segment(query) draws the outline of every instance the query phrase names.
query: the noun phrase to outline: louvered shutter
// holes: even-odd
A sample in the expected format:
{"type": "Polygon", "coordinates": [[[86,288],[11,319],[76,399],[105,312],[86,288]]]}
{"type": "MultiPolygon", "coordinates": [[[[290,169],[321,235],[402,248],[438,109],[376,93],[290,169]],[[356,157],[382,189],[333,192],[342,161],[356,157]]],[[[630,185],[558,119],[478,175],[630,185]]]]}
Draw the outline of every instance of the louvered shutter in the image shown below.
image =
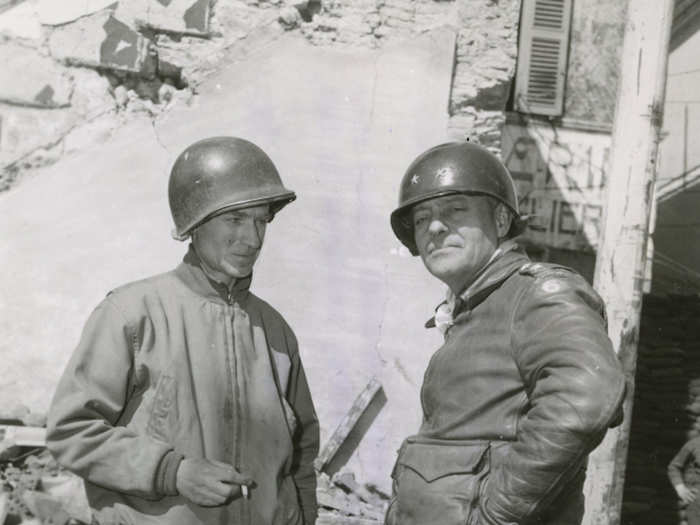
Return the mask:
{"type": "Polygon", "coordinates": [[[515,91],[515,109],[522,112],[552,116],[562,115],[572,3],[573,0],[523,0],[523,9],[521,19],[519,49],[515,91]]]}

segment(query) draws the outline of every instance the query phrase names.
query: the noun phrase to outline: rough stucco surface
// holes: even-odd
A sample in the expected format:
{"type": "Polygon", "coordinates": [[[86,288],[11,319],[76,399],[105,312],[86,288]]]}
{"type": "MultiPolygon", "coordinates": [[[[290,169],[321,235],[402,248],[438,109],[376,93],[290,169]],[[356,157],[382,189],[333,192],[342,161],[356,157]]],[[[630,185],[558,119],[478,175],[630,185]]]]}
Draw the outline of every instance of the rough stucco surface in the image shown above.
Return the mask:
{"type": "Polygon", "coordinates": [[[576,0],[574,4],[572,17],[570,50],[566,83],[564,117],[596,124],[611,125],[613,121],[617,92],[620,57],[624,35],[626,3],[618,0],[576,0]]]}
{"type": "MultiPolygon", "coordinates": [[[[0,381],[3,406],[22,402],[37,411],[46,410],[55,384],[91,309],[110,288],[172,267],[180,258],[184,247],[167,239],[170,228],[165,192],[168,169],[178,152],[190,142],[216,134],[240,135],[259,143],[276,162],[286,182],[300,197],[273,223],[254,281],[254,290],[281,310],[298,334],[326,440],[373,374],[381,379],[388,400],[348,465],[358,476],[387,490],[396,448],[420,423],[419,391],[428,358],[441,342],[438,334],[422,328],[444,290],[394,239],[387,218],[395,204],[399,180],[409,162],[425,149],[453,137],[498,146],[507,87],[515,65],[515,36],[519,1],[358,0],[302,2],[220,0],[212,5],[208,38],[130,28],[148,40],[149,60],[155,57],[158,68],[126,74],[59,59],[57,69],[73,83],[68,107],[46,110],[1,103],[0,165],[10,166],[13,176],[31,173],[0,195],[1,233],[0,263],[9,270],[0,275],[0,346],[8,371],[0,381]],[[178,69],[184,86],[165,73],[178,69]]],[[[22,42],[30,52],[46,58],[53,26],[42,26],[42,38],[22,42]]],[[[81,18],[79,25],[108,18],[100,9],[81,18]]]]}
{"type": "Polygon", "coordinates": [[[130,122],[105,143],[69,156],[0,196],[1,236],[9,241],[0,246],[0,259],[5,270],[0,277],[0,347],[6,372],[0,380],[3,404],[26,403],[32,410],[45,411],[61,371],[75,345],[86,316],[108,290],[123,283],[175,267],[186,248],[168,238],[171,225],[165,196],[169,166],[184,147],[202,137],[226,134],[248,137],[266,150],[277,165],[287,186],[297,191],[298,200],[283,211],[270,226],[254,279],[253,290],[280,310],[295,329],[322,425],[322,440],[327,439],[371,377],[378,375],[388,399],[348,466],[364,481],[372,481],[387,490],[395,449],[420,424],[419,386],[428,358],[439,344],[439,335],[422,327],[441,297],[443,288],[401,247],[388,226],[388,214],[395,202],[396,188],[407,160],[445,137],[454,35],[445,30],[378,50],[345,51],[313,47],[298,36],[289,33],[243,60],[230,61],[202,85],[196,104],[178,107],[154,121],[143,117],[130,122]]]}

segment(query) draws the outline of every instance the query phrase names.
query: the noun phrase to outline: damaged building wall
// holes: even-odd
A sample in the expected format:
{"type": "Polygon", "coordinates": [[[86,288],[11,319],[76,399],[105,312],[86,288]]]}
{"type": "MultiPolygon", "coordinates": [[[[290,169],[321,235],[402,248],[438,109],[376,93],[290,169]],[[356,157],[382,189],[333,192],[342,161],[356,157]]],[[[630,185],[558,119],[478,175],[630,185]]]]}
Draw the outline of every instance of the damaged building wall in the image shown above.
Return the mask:
{"type": "Polygon", "coordinates": [[[505,121],[504,109],[509,96],[516,65],[518,22],[520,11],[520,0],[508,0],[495,3],[489,0],[459,2],[458,9],[459,29],[455,66],[450,103],[450,136],[456,140],[474,139],[494,151],[499,152],[501,147],[501,135],[505,121]]]}
{"type": "Polygon", "coordinates": [[[286,182],[300,197],[272,224],[253,284],[254,290],[281,310],[297,333],[326,440],[371,376],[378,375],[387,400],[347,465],[362,482],[372,482],[388,492],[395,449],[420,423],[419,389],[427,360],[440,343],[439,333],[422,328],[444,290],[394,238],[388,224],[401,175],[411,160],[423,150],[451,137],[468,138],[496,148],[503,118],[497,108],[515,64],[515,37],[519,2],[409,0],[373,2],[368,14],[351,0],[322,2],[222,1],[209,5],[209,27],[198,34],[184,26],[186,13],[196,2],[170,2],[180,15],[168,17],[160,8],[136,13],[135,7],[160,3],[118,2],[56,25],[40,24],[37,42],[8,38],[3,45],[22,45],[34,56],[43,56],[73,83],[68,107],[38,109],[6,100],[0,108],[5,123],[14,112],[39,111],[31,125],[9,127],[21,151],[5,146],[0,150],[15,176],[36,165],[37,153],[53,144],[51,162],[0,195],[2,214],[11,218],[0,226],[8,242],[0,248],[0,258],[9,270],[0,277],[2,295],[13,299],[0,304],[1,347],[9,371],[0,384],[4,404],[25,403],[34,411],[46,411],[54,387],[89,312],[109,288],[174,266],[184,247],[167,239],[171,227],[165,196],[168,169],[180,149],[205,135],[240,134],[260,144],[274,159],[286,182]],[[95,116],[90,123],[77,112],[79,93],[93,83],[95,116]],[[31,147],[28,138],[62,111],[73,119],[56,133],[41,134],[31,147]]]}
{"type": "Polygon", "coordinates": [[[165,3],[128,0],[54,3],[43,0],[25,0],[0,13],[0,53],[10,72],[0,80],[0,191],[9,188],[16,178],[32,169],[55,161],[66,153],[104,141],[130,111],[158,115],[177,99],[190,104],[198,83],[217,67],[229,48],[242,40],[264,41],[284,30],[300,32],[312,45],[354,48],[377,48],[392,40],[410,38],[445,24],[457,30],[457,48],[450,103],[450,138],[475,140],[498,151],[505,104],[515,65],[519,0],[495,3],[488,0],[364,0],[357,2],[334,0],[316,1],[251,0],[214,3],[210,0],[181,0],[165,3]]]}
{"type": "Polygon", "coordinates": [[[525,239],[534,257],[574,267],[592,281],[596,247],[598,243],[603,212],[602,205],[611,146],[611,128],[614,117],[626,7],[626,3],[613,0],[576,0],[573,4],[567,63],[564,73],[563,113],[559,116],[545,116],[513,111],[507,112],[507,123],[503,128],[503,158],[516,180],[524,209],[531,217],[525,239]]]}

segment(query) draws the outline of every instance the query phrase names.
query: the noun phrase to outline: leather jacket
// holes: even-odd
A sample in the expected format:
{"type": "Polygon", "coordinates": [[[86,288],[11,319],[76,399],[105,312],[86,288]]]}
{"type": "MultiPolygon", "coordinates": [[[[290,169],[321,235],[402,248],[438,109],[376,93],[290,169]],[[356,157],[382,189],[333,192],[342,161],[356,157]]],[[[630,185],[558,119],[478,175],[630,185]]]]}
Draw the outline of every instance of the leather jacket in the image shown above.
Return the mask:
{"type": "Polygon", "coordinates": [[[563,267],[530,262],[526,255],[516,250],[507,252],[487,265],[471,286],[459,296],[444,344],[432,357],[424,377],[421,396],[424,417],[419,432],[404,441],[394,471],[394,497],[387,516],[387,523],[406,525],[430,523],[434,525],[481,524],[497,525],[538,523],[564,525],[580,523],[583,513],[583,485],[588,454],[599,444],[608,428],[620,422],[626,379],[606,332],[603,302],[579,274],[563,267]]]}

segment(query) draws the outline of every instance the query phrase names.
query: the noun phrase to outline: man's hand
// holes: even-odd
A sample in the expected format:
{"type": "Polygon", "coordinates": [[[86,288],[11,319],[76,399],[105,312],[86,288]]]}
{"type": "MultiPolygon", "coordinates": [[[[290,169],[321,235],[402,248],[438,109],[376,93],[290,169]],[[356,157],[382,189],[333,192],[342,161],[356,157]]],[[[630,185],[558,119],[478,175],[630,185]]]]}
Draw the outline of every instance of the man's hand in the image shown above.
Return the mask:
{"type": "Polygon", "coordinates": [[[177,472],[176,485],[178,492],[193,503],[203,506],[220,506],[230,499],[241,494],[241,485],[250,485],[253,481],[248,477],[236,471],[234,467],[226,463],[204,459],[185,458],[180,464],[177,472]]]}
{"type": "Polygon", "coordinates": [[[696,499],[697,493],[695,489],[689,489],[685,484],[681,484],[674,487],[679,497],[683,503],[687,505],[691,503],[696,499]]]}

